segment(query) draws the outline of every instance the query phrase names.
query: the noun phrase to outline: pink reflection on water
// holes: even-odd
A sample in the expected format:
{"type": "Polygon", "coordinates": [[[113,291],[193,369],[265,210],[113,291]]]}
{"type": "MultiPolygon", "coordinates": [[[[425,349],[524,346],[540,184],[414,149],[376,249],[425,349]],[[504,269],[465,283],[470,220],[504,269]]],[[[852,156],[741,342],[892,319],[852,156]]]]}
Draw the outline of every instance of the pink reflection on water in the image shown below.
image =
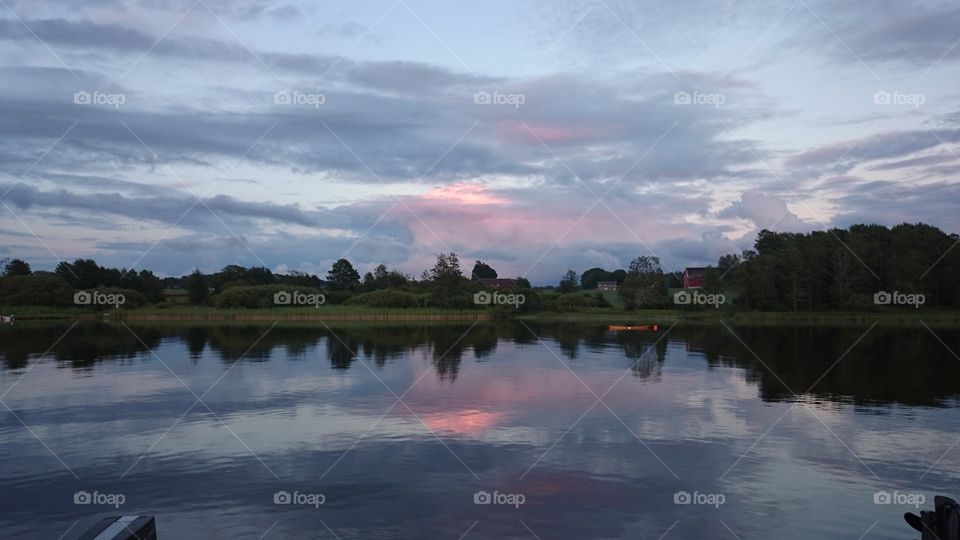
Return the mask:
{"type": "Polygon", "coordinates": [[[431,430],[443,434],[451,434],[472,437],[479,437],[496,425],[503,415],[499,413],[472,409],[444,413],[433,413],[421,416],[431,430]]]}

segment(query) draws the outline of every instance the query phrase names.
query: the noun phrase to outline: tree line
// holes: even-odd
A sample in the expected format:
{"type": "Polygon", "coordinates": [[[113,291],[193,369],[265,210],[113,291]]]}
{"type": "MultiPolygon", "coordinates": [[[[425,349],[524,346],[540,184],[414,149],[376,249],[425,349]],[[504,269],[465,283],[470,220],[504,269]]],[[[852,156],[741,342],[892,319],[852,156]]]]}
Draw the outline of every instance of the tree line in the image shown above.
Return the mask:
{"type": "MultiPolygon", "coordinates": [[[[759,233],[752,249],[720,257],[717,264],[706,269],[702,292],[726,294],[728,309],[775,311],[857,310],[874,309],[874,296],[883,291],[924,295],[925,306],[960,307],[960,248],[954,249],[960,238],[925,224],[903,224],[890,228],[878,225],[862,225],[805,233],[781,233],[765,230],[759,233]]],[[[128,307],[169,304],[172,290],[192,304],[228,308],[255,308],[275,306],[274,294],[287,289],[323,294],[327,304],[353,304],[379,307],[475,308],[474,294],[485,289],[480,280],[499,277],[489,264],[476,260],[469,275],[464,274],[459,257],[453,252],[437,254],[434,265],[417,278],[381,264],[362,275],[346,258],[335,261],[324,278],[302,272],[275,273],[267,268],[229,265],[214,273],[204,273],[197,269],[187,276],[160,278],[151,271],[102,267],[91,258],[59,263],[53,272],[35,271],[23,259],[4,259],[0,281],[0,305],[71,306],[74,291],[97,289],[125,293],[128,307]]],[[[595,291],[600,281],[617,282],[616,297],[626,310],[676,308],[672,292],[681,287],[682,271],[665,272],[656,256],[638,256],[624,269],[591,268],[580,274],[568,269],[555,287],[533,288],[527,279],[517,277],[510,292],[525,295],[524,310],[543,309],[565,311],[612,307],[608,296],[595,291]]]]}
{"type": "MultiPolygon", "coordinates": [[[[890,228],[879,225],[854,225],[845,230],[837,228],[807,233],[788,233],[763,230],[757,236],[753,249],[720,257],[716,265],[706,268],[702,292],[727,294],[729,308],[762,311],[811,311],[875,309],[877,295],[898,293],[923,296],[925,306],[960,308],[960,236],[946,233],[935,227],[923,224],[901,224],[890,228]]],[[[618,291],[626,307],[662,308],[672,304],[669,288],[680,287],[682,272],[664,273],[658,258],[644,256],[633,260],[618,291]]]]}

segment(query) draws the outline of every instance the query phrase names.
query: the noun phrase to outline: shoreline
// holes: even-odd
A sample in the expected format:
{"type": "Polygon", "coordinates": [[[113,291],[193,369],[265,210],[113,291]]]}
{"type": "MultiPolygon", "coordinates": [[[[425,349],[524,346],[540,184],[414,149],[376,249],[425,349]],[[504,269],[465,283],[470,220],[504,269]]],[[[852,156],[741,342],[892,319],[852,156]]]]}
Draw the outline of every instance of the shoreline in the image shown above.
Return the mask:
{"type": "Polygon", "coordinates": [[[331,306],[320,313],[311,308],[249,310],[233,309],[200,308],[188,307],[158,310],[149,308],[127,310],[93,312],[71,308],[7,308],[6,312],[17,314],[17,321],[41,321],[72,320],[117,322],[121,321],[142,322],[232,322],[259,322],[282,321],[298,322],[345,321],[368,322],[459,322],[508,320],[604,324],[685,323],[717,323],[722,322],[760,324],[778,324],[791,323],[814,324],[842,323],[849,324],[895,324],[953,326],[960,327],[960,311],[948,310],[905,310],[874,312],[753,312],[657,310],[639,310],[630,312],[619,310],[568,312],[534,312],[510,314],[504,319],[500,313],[480,310],[431,309],[427,308],[359,309],[354,306],[331,306]]]}

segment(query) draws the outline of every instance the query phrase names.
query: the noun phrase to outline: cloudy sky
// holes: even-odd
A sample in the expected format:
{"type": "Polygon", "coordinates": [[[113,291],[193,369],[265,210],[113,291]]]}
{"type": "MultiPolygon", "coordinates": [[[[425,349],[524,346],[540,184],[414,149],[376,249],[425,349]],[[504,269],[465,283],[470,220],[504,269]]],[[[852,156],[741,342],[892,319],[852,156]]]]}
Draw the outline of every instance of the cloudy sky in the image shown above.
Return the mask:
{"type": "Polygon", "coordinates": [[[86,256],[111,266],[153,269],[164,275],[182,275],[196,266],[209,272],[231,263],[324,274],[334,260],[345,256],[364,272],[380,262],[418,276],[437,252],[455,250],[467,263],[483,258],[505,276],[526,275],[535,283],[556,282],[566,268],[623,267],[636,255],[658,255],[667,269],[715,262],[719,255],[750,247],[758,229],[802,231],[860,223],[925,222],[960,233],[960,7],[955,2],[774,0],[740,1],[508,1],[462,2],[409,0],[320,2],[285,0],[0,0],[0,257],[19,257],[48,270],[60,260],[86,256]]]}

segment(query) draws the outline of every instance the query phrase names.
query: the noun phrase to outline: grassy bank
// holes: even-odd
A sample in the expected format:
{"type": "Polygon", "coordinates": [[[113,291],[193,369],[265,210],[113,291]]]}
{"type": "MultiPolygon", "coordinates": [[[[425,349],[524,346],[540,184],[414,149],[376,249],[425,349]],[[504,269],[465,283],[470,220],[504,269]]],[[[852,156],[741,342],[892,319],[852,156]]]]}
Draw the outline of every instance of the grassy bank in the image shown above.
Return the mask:
{"type": "MultiPolygon", "coordinates": [[[[277,320],[300,321],[468,321],[493,319],[493,312],[485,310],[461,310],[434,308],[374,308],[352,305],[332,305],[319,308],[298,307],[255,310],[241,309],[222,309],[184,305],[162,309],[147,307],[131,310],[115,310],[95,311],[75,307],[53,308],[39,306],[5,307],[0,314],[15,314],[19,320],[63,319],[149,321],[271,321],[277,320]]],[[[736,312],[708,309],[698,311],[682,310],[647,310],[625,311],[617,308],[593,309],[564,313],[548,311],[519,313],[514,317],[521,320],[552,322],[581,322],[601,324],[644,323],[668,324],[681,321],[692,322],[717,322],[722,320],[737,323],[799,323],[912,324],[930,324],[960,326],[960,311],[927,309],[906,309],[869,312],[736,312]]]]}
{"type": "Polygon", "coordinates": [[[591,322],[615,324],[628,323],[651,323],[668,324],[676,322],[725,322],[759,324],[808,323],[812,324],[833,323],[872,324],[876,322],[883,324],[928,324],[960,326],[960,311],[946,310],[903,310],[868,312],[827,311],[819,312],[732,312],[724,310],[705,309],[701,311],[671,310],[638,310],[630,312],[621,310],[610,310],[569,313],[547,312],[522,313],[518,318],[524,320],[559,322],[591,322]]]}
{"type": "Polygon", "coordinates": [[[162,309],[147,307],[129,310],[123,309],[111,309],[100,311],[76,308],[52,308],[39,306],[5,307],[2,314],[15,314],[18,320],[36,320],[59,319],[147,321],[263,321],[288,320],[299,321],[322,320],[390,321],[418,320],[423,321],[469,321],[490,319],[490,313],[486,311],[419,308],[375,308],[351,305],[336,306],[276,308],[258,310],[244,309],[223,309],[186,305],[162,309]]]}

